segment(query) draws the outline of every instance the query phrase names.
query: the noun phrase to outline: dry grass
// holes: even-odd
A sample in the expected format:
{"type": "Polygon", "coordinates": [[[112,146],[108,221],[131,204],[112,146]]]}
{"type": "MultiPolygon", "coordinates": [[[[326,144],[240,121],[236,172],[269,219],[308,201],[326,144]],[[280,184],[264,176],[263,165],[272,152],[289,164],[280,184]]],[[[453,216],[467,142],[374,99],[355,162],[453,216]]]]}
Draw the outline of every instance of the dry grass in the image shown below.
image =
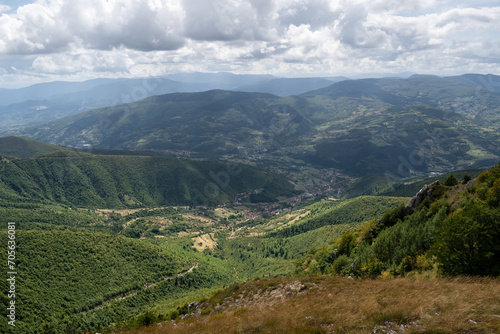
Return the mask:
{"type": "Polygon", "coordinates": [[[202,252],[207,248],[211,251],[213,251],[217,245],[217,241],[214,236],[215,236],[215,233],[210,233],[208,234],[204,234],[194,238],[192,238],[194,246],[198,251],[202,252]]]}
{"type": "Polygon", "coordinates": [[[141,208],[137,209],[96,209],[97,212],[105,214],[114,213],[121,214],[119,215],[125,216],[135,213],[141,210],[144,210],[141,208]]]}
{"type": "Polygon", "coordinates": [[[333,277],[309,277],[299,279],[276,279],[255,281],[240,284],[218,294],[200,306],[192,317],[176,322],[166,322],[136,331],[124,331],[120,334],[131,333],[267,333],[454,333],[500,333],[500,279],[465,278],[424,280],[414,279],[393,279],[361,280],[333,277]]]}
{"type": "Polygon", "coordinates": [[[270,218],[269,222],[259,228],[263,228],[266,230],[273,230],[277,228],[283,228],[287,226],[291,225],[310,214],[310,210],[299,209],[279,216],[271,219],[270,218]]]}

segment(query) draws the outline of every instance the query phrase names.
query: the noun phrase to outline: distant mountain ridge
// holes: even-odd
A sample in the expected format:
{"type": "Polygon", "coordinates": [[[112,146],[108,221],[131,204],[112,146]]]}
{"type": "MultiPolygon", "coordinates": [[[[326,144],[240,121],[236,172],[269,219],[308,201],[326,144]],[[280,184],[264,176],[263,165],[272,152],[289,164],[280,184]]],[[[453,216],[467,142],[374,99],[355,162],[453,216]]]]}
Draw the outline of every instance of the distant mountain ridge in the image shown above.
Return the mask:
{"type": "Polygon", "coordinates": [[[159,77],[128,79],[96,79],[80,82],[51,82],[18,89],[0,89],[0,131],[12,130],[44,123],[83,111],[98,108],[133,102],[152,96],[170,93],[185,92],[199,92],[217,89],[236,91],[271,93],[284,96],[300,94],[308,90],[327,86],[333,82],[346,79],[341,77],[333,78],[280,78],[268,75],[238,75],[230,73],[183,73],[159,77]]]}
{"type": "MultiPolygon", "coordinates": [[[[90,146],[94,148],[119,149],[146,149],[188,151],[218,158],[229,155],[246,159],[265,159],[286,155],[304,163],[327,168],[333,167],[351,175],[361,176],[370,174],[385,173],[398,177],[405,177],[426,172],[489,167],[500,160],[500,93],[472,84],[464,84],[462,78],[444,78],[428,76],[415,76],[407,79],[366,79],[341,81],[326,87],[296,96],[282,97],[270,94],[237,92],[218,90],[196,93],[177,93],[152,97],[130,104],[88,111],[49,123],[20,133],[38,140],[75,147],[90,146]]],[[[500,81],[500,77],[476,75],[477,80],[500,81]]],[[[471,83],[469,74],[465,80],[471,83]]]]}

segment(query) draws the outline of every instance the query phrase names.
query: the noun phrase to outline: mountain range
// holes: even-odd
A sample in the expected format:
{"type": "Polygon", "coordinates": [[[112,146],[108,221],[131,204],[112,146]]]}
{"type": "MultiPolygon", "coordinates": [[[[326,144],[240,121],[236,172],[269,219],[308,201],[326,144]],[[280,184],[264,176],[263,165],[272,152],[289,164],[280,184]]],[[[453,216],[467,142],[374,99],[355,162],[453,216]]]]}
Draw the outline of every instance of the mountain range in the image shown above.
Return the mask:
{"type": "Polygon", "coordinates": [[[94,108],[104,107],[133,102],[155,95],[178,92],[199,92],[214,89],[220,89],[238,91],[271,93],[284,96],[303,93],[308,90],[327,86],[334,82],[349,79],[344,77],[320,78],[281,78],[268,75],[238,75],[230,73],[183,73],[160,77],[154,77],[135,79],[95,79],[82,82],[50,82],[17,89],[0,89],[0,131],[11,130],[47,122],[94,108]]]}
{"type": "Polygon", "coordinates": [[[214,158],[228,157],[251,160],[272,160],[279,156],[290,156],[295,164],[304,164],[324,168],[335,168],[350,175],[359,176],[384,173],[400,178],[424,173],[491,166],[499,159],[500,121],[500,93],[484,83],[500,81],[500,76],[465,75],[457,77],[413,76],[409,78],[344,80],[320,89],[293,96],[282,97],[270,94],[213,90],[195,93],[178,93],[155,96],[132,103],[86,111],[39,126],[14,132],[20,135],[55,144],[76,147],[116,149],[149,149],[188,152],[214,158]]]}

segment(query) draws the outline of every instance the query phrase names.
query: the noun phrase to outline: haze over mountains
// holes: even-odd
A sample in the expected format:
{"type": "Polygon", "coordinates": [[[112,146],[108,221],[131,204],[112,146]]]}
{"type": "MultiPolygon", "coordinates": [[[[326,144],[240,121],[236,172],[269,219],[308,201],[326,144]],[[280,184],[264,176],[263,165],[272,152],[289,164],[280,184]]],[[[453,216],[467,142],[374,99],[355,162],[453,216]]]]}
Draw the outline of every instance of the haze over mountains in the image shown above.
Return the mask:
{"type": "Polygon", "coordinates": [[[103,107],[132,102],[151,96],[176,92],[199,92],[214,89],[218,89],[253,92],[266,92],[284,96],[298,94],[313,89],[324,87],[338,81],[348,79],[344,77],[324,78],[280,78],[268,75],[237,75],[230,73],[182,73],[167,76],[135,79],[97,79],[81,82],[54,82],[34,85],[25,88],[0,90],[0,131],[9,130],[46,122],[94,108],[103,107]]]}
{"type": "MultiPolygon", "coordinates": [[[[335,168],[354,176],[383,173],[404,177],[431,172],[441,172],[453,169],[478,168],[492,165],[499,159],[500,97],[498,76],[469,74],[455,77],[420,76],[416,75],[406,79],[400,78],[345,80],[297,95],[281,96],[271,94],[216,90],[193,93],[176,93],[154,96],[132,103],[85,111],[36,127],[10,132],[54,144],[84,148],[169,150],[214,158],[228,157],[251,160],[261,160],[267,157],[289,156],[291,163],[312,165],[321,168],[335,168]]],[[[272,79],[253,76],[237,76],[220,73],[214,83],[227,88],[246,81],[248,85],[267,86],[262,83],[285,82],[305,88],[312,88],[304,80],[321,85],[332,83],[325,79],[272,79]]],[[[211,75],[187,75],[175,77],[189,85],[197,79],[199,85],[206,85],[211,75]]]]}

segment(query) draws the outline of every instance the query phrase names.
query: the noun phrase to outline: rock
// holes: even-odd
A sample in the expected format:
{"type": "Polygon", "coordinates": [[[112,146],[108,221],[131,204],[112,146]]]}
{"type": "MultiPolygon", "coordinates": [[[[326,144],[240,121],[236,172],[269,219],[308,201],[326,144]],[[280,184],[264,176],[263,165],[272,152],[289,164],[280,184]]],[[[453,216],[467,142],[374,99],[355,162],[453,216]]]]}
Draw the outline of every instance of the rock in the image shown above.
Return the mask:
{"type": "Polygon", "coordinates": [[[422,203],[426,196],[427,195],[428,185],[424,185],[424,186],[410,201],[410,207],[415,208],[419,206],[422,203]]]}
{"type": "Polygon", "coordinates": [[[188,312],[195,308],[199,305],[197,302],[191,302],[188,306],[188,312]]]}
{"type": "Polygon", "coordinates": [[[418,191],[416,195],[410,200],[410,207],[414,209],[415,208],[419,206],[424,200],[426,197],[430,197],[431,196],[433,191],[433,187],[440,184],[440,180],[437,180],[432,183],[428,185],[424,185],[422,189],[418,191]]]}

